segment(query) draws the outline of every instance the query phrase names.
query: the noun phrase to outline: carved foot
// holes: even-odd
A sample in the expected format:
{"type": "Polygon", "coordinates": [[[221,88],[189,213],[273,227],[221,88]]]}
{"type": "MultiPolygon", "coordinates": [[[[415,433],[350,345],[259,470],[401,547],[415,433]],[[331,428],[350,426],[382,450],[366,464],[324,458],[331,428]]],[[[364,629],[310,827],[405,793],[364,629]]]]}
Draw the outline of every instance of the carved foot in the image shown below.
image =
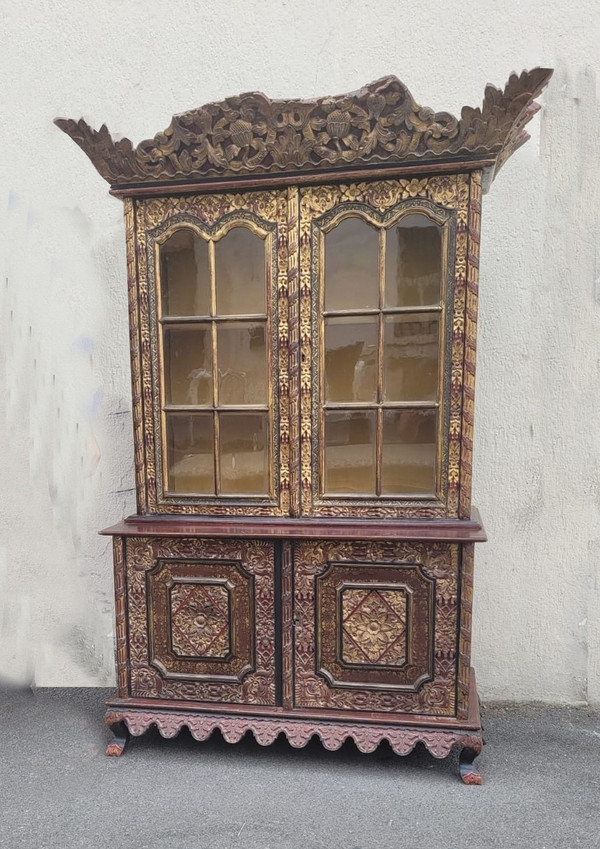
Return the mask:
{"type": "Polygon", "coordinates": [[[473,763],[475,759],[480,753],[480,749],[475,749],[466,747],[461,750],[459,757],[459,771],[460,777],[463,783],[469,785],[481,785],[483,781],[480,773],[473,763]]]}
{"type": "Polygon", "coordinates": [[[108,756],[118,757],[122,755],[126,745],[130,738],[130,734],[125,723],[123,722],[116,722],[109,725],[110,730],[113,732],[115,739],[107,745],[106,754],[108,756]]]}

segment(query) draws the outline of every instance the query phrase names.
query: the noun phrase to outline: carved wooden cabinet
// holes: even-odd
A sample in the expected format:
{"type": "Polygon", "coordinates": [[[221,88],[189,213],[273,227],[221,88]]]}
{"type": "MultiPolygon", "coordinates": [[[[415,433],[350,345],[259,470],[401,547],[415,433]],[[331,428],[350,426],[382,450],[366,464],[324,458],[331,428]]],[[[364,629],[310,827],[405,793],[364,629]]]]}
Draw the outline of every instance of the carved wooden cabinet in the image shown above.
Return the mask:
{"type": "Polygon", "coordinates": [[[56,123],[82,147],[125,204],[138,514],[107,530],[114,540],[117,637],[118,695],[108,703],[106,718],[116,736],[107,753],[121,754],[129,731],[138,735],[154,723],[168,737],[186,725],[198,740],[218,729],[232,743],[249,730],[265,745],[283,731],[296,747],[317,733],[327,748],[338,748],[348,736],[366,753],[386,738],[399,755],[421,742],[438,758],[458,748],[463,781],[481,781],[473,762],[483,743],[470,648],[474,543],[486,539],[478,514],[471,507],[472,436],[481,194],[503,162],[528,136],[522,131],[551,72],[539,69],[510,79],[503,93],[488,86],[482,110],[464,108],[461,119],[419,107],[398,79],[387,77],[354,94],[311,101],[270,101],[260,94],[245,94],[177,116],[165,132],[135,147],[87,124],[59,119],[56,123]]]}

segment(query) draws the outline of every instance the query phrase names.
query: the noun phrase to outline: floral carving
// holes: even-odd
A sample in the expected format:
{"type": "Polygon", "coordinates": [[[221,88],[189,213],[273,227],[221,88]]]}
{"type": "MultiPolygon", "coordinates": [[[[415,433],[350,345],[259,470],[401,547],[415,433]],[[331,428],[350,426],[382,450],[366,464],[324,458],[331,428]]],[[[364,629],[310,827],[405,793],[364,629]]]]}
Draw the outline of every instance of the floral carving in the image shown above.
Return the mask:
{"type": "Polygon", "coordinates": [[[270,100],[260,92],[245,93],[174,116],[168,129],[134,147],[129,139],[113,140],[105,124],[97,132],[84,121],[59,118],[54,122],[85,151],[103,178],[116,187],[202,179],[245,174],[296,173],[302,170],[329,170],[374,165],[404,166],[421,162],[492,158],[494,173],[529,137],[523,129],[539,108],[535,100],[547,83],[553,71],[539,68],[510,77],[503,91],[487,85],[482,108],[463,107],[460,120],[446,112],[435,113],[432,109],[418,105],[405,85],[393,76],[386,76],[353,93],[310,100],[270,100]]]}
{"type": "Polygon", "coordinates": [[[184,538],[156,538],[134,537],[127,540],[125,554],[128,607],[131,695],[136,696],[252,704],[273,704],[275,696],[273,597],[273,547],[271,543],[254,540],[231,540],[184,538]],[[235,640],[229,645],[230,610],[231,601],[225,599],[226,590],[220,580],[225,578],[235,586],[254,586],[254,616],[251,622],[247,605],[243,614],[242,595],[237,596],[237,614],[232,633],[246,631],[251,642],[257,634],[254,670],[247,668],[245,656],[250,649],[229,662],[225,656],[227,650],[235,649],[235,640]],[[165,642],[165,615],[160,607],[161,591],[174,578],[168,610],[171,621],[172,659],[162,652],[156,669],[150,661],[152,643],[157,648],[165,642]],[[205,662],[216,671],[212,681],[193,674],[205,662]],[[191,620],[203,616],[206,629],[198,630],[191,620]],[[213,572],[212,587],[204,574],[203,564],[213,572]],[[184,574],[186,569],[197,582],[194,588],[184,574]],[[239,674],[243,680],[233,684],[231,678],[239,674]],[[241,564],[247,579],[243,577],[235,563],[241,564]],[[183,675],[169,677],[170,668],[183,675]],[[186,607],[186,597],[191,591],[190,606],[186,607]],[[152,626],[148,624],[148,611],[152,613],[152,626]],[[165,560],[157,572],[157,561],[165,560]],[[202,662],[203,654],[211,659],[202,662]],[[220,595],[210,594],[217,589],[220,595]],[[213,586],[217,580],[222,586],[213,586]]]}
{"type": "Polygon", "coordinates": [[[345,589],[342,595],[343,637],[342,646],[342,659],[349,663],[400,665],[404,663],[406,658],[406,602],[405,593],[400,590],[359,590],[345,589]]]}
{"type": "MultiPolygon", "coordinates": [[[[297,544],[294,562],[294,590],[295,606],[294,657],[297,707],[413,713],[447,716],[454,714],[457,665],[456,645],[458,629],[457,603],[458,589],[458,551],[456,546],[443,544],[397,543],[372,543],[362,548],[360,543],[304,541],[297,544]],[[336,571],[344,568],[344,563],[356,573],[356,581],[364,568],[365,581],[374,580],[374,570],[387,564],[402,568],[413,563],[425,581],[435,581],[435,613],[432,623],[419,619],[418,631],[422,635],[428,625],[435,630],[432,680],[426,680],[412,692],[402,687],[394,689],[389,680],[391,670],[378,670],[378,664],[362,655],[356,678],[363,679],[384,674],[388,677],[388,689],[369,686],[367,681],[363,689],[357,679],[352,687],[338,686],[336,681],[324,678],[327,671],[337,678],[337,671],[327,648],[337,630],[336,614],[327,600],[331,595],[324,586],[331,580],[334,591],[337,582],[336,571]],[[315,608],[319,618],[327,622],[326,630],[315,630],[315,608]],[[320,585],[320,603],[316,603],[320,585]]],[[[366,587],[365,596],[372,595],[372,613],[358,625],[364,635],[369,621],[383,602],[382,591],[395,596],[396,620],[403,619],[397,598],[402,591],[377,588],[377,600],[366,587]]],[[[404,652],[415,657],[422,652],[406,633],[404,652]]],[[[413,684],[412,676],[418,676],[427,670],[423,668],[410,672],[410,663],[406,668],[408,685],[413,684]]],[[[353,670],[349,668],[344,671],[346,684],[353,676],[353,670]]],[[[342,640],[344,652],[349,650],[344,627],[342,640]]],[[[342,615],[352,617],[352,609],[347,607],[342,615]]],[[[381,640],[390,637],[386,625],[381,640]]],[[[404,673],[398,666],[393,672],[398,676],[404,673]]],[[[380,665],[389,663],[384,653],[380,665]]],[[[348,590],[343,588],[342,607],[348,590]]],[[[345,661],[355,664],[354,658],[344,657],[345,661]]],[[[393,663],[399,664],[400,649],[393,663]]],[[[367,650],[376,652],[375,642],[367,650]]]]}
{"type": "Polygon", "coordinates": [[[175,652],[182,655],[194,654],[199,656],[224,657],[230,649],[229,632],[230,613],[229,608],[229,595],[226,587],[205,585],[194,586],[179,584],[172,588],[170,593],[171,609],[172,646],[175,652]]]}

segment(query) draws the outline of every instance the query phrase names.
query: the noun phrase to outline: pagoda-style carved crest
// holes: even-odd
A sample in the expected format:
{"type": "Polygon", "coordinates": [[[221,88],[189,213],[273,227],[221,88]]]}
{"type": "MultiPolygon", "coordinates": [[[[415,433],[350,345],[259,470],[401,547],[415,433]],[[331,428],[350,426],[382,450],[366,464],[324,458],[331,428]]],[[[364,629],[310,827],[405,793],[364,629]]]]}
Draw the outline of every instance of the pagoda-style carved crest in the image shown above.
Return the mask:
{"type": "Polygon", "coordinates": [[[487,85],[482,108],[463,107],[460,118],[418,105],[405,85],[392,75],[383,78],[353,93],[310,100],[272,100],[257,92],[242,94],[174,116],[167,130],[134,146],[129,139],[113,140],[105,124],[96,132],[84,120],[58,119],[54,122],[82,148],[103,178],[116,189],[144,185],[172,184],[184,181],[202,182],[251,175],[287,175],[344,171],[369,168],[399,168],[422,163],[485,162],[492,178],[507,158],[530,137],[523,128],[539,108],[535,100],[550,78],[552,70],[539,68],[511,76],[503,91],[487,85]]]}

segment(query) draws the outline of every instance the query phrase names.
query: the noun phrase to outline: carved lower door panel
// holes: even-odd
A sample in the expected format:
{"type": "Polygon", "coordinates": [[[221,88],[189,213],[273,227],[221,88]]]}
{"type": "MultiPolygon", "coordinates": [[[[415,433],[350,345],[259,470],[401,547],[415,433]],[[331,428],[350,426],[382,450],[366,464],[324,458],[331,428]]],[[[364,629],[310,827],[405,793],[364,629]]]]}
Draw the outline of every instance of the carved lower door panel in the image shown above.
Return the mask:
{"type": "Polygon", "coordinates": [[[295,707],[411,713],[429,716],[454,716],[456,712],[457,646],[458,620],[457,611],[459,546],[442,544],[341,542],[311,541],[297,544],[294,555],[295,707]]]}
{"type": "Polygon", "coordinates": [[[126,540],[125,555],[129,639],[130,696],[135,697],[262,705],[275,705],[274,547],[271,543],[254,540],[237,540],[133,537],[126,540]]]}

